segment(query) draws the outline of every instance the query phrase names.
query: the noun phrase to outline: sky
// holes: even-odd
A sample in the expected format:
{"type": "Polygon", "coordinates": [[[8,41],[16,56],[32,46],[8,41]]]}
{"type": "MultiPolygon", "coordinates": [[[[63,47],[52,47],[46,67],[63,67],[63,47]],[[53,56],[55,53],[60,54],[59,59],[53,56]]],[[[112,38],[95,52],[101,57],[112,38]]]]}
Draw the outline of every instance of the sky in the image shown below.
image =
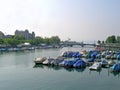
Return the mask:
{"type": "Polygon", "coordinates": [[[23,30],[28,29],[30,33],[33,31],[35,32],[36,36],[49,37],[58,35],[62,40],[66,40],[69,38],[73,41],[88,41],[105,40],[108,36],[112,35],[116,35],[116,36],[120,35],[120,0],[0,0],[0,31],[1,31],[6,34],[10,34],[14,35],[15,30],[23,30]]]}

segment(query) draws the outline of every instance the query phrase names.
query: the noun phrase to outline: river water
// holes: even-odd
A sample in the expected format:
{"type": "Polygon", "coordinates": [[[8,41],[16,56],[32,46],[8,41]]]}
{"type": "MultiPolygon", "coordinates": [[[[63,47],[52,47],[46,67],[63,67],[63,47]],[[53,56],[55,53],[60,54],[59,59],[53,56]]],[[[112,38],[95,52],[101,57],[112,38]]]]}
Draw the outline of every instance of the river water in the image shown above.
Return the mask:
{"type": "Polygon", "coordinates": [[[115,73],[110,73],[108,69],[103,67],[101,71],[90,71],[87,66],[85,69],[66,69],[62,67],[53,67],[41,65],[38,67],[35,66],[34,62],[33,62],[35,58],[41,56],[52,57],[56,57],[62,53],[63,51],[68,50],[78,51],[86,49],[86,50],[90,50],[95,48],[88,47],[83,48],[79,47],[69,48],[71,47],[67,48],[57,49],[41,49],[33,51],[16,52],[12,52],[0,54],[0,90],[108,90],[106,89],[113,90],[119,90],[120,86],[120,75],[115,73]]]}

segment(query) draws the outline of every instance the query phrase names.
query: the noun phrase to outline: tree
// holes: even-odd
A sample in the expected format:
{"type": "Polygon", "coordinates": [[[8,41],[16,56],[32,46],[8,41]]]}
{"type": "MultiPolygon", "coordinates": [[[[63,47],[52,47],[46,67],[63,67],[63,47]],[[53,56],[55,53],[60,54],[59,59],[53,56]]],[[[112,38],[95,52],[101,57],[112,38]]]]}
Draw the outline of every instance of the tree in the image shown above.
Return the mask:
{"type": "Polygon", "coordinates": [[[8,38],[2,38],[4,39],[0,38],[0,44],[4,44],[8,45],[8,44],[12,46],[15,46],[21,43],[23,43],[27,42],[33,45],[38,45],[43,43],[47,45],[51,45],[60,44],[60,40],[61,41],[59,37],[57,36],[53,36],[49,38],[45,37],[46,38],[39,37],[39,36],[34,39],[26,40],[25,39],[23,36],[19,35],[15,35],[15,36],[8,38]]]}
{"type": "Polygon", "coordinates": [[[103,44],[106,42],[102,41],[102,45],[103,44]]]}
{"type": "Polygon", "coordinates": [[[99,44],[101,44],[101,41],[99,40],[96,42],[99,44]]]}
{"type": "Polygon", "coordinates": [[[21,35],[16,35],[15,34],[14,39],[19,40],[26,40],[24,39],[26,38],[21,35]]]}
{"type": "Polygon", "coordinates": [[[106,43],[116,43],[117,41],[115,35],[113,35],[108,37],[107,36],[106,43]]]}
{"type": "Polygon", "coordinates": [[[31,40],[31,44],[34,45],[38,45],[42,43],[43,43],[43,38],[41,37],[36,37],[35,39],[31,40]]]}
{"type": "Polygon", "coordinates": [[[43,41],[43,43],[47,44],[45,45],[50,45],[50,39],[46,37],[45,37],[43,41]]]}
{"type": "Polygon", "coordinates": [[[6,40],[5,38],[5,42],[4,40],[5,44],[9,44],[13,46],[15,46],[19,44],[20,42],[20,41],[13,38],[7,38],[6,40]]]}
{"type": "Polygon", "coordinates": [[[120,36],[117,36],[117,43],[120,43],[120,36]]]}
{"type": "Polygon", "coordinates": [[[4,42],[4,41],[1,37],[0,39],[0,44],[3,44],[4,42]]]}
{"type": "Polygon", "coordinates": [[[50,43],[53,44],[60,44],[60,38],[57,36],[52,36],[50,39],[50,43]]]}

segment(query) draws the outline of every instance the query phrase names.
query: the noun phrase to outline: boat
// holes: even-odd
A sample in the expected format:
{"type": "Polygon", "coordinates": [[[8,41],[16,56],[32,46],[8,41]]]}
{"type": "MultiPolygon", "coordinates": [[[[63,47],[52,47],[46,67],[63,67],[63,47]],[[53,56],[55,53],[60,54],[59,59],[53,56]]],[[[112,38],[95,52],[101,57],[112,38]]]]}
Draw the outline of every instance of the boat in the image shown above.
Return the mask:
{"type": "Polygon", "coordinates": [[[87,62],[94,62],[96,60],[94,58],[91,58],[87,59],[87,62]]]}
{"type": "Polygon", "coordinates": [[[61,62],[60,61],[59,66],[64,66],[67,61],[68,60],[65,60],[61,62]]]}
{"type": "Polygon", "coordinates": [[[97,52],[93,52],[91,55],[91,58],[96,58],[97,54],[97,52]]]}
{"type": "Polygon", "coordinates": [[[39,57],[34,59],[36,60],[34,61],[36,65],[37,64],[42,64],[42,62],[43,62],[48,58],[44,57],[39,57]]]}
{"type": "Polygon", "coordinates": [[[117,56],[117,60],[120,60],[120,54],[118,55],[117,56]]]}
{"type": "Polygon", "coordinates": [[[102,61],[101,59],[101,63],[100,61],[102,67],[107,67],[108,63],[108,61],[104,59],[102,61]]]}
{"type": "Polygon", "coordinates": [[[68,57],[72,57],[73,53],[73,51],[67,51],[63,53],[62,52],[62,56],[67,58],[68,57]]]}
{"type": "Polygon", "coordinates": [[[72,57],[77,58],[81,58],[82,56],[83,55],[78,52],[74,52],[72,56],[72,57]]]}
{"type": "Polygon", "coordinates": [[[97,62],[94,62],[94,64],[88,68],[91,70],[100,70],[101,68],[101,63],[97,62]]]}
{"type": "Polygon", "coordinates": [[[101,59],[101,54],[97,54],[96,57],[96,58],[101,59]]]}
{"type": "Polygon", "coordinates": [[[94,63],[95,59],[94,58],[90,58],[88,59],[87,60],[87,64],[90,65],[94,63]]]}
{"type": "Polygon", "coordinates": [[[109,60],[108,63],[109,66],[113,66],[116,62],[112,60],[109,60]]]}
{"type": "Polygon", "coordinates": [[[73,67],[73,66],[79,59],[77,57],[76,59],[67,61],[64,65],[66,67],[73,67]]]}
{"type": "Polygon", "coordinates": [[[64,57],[60,56],[57,57],[57,58],[52,61],[51,60],[51,65],[57,65],[63,61],[64,61],[64,57]]]}
{"type": "Polygon", "coordinates": [[[42,63],[43,65],[47,65],[51,64],[51,62],[55,59],[53,58],[49,58],[47,59],[43,62],[42,63]]]}
{"type": "Polygon", "coordinates": [[[82,68],[86,67],[86,62],[81,59],[77,61],[73,66],[73,67],[78,68],[82,68]]]}
{"type": "Polygon", "coordinates": [[[119,72],[120,70],[120,63],[116,63],[118,64],[115,64],[111,67],[110,68],[111,71],[114,72],[119,72]]]}
{"type": "Polygon", "coordinates": [[[111,59],[111,55],[109,54],[104,57],[107,59],[111,59]]]}

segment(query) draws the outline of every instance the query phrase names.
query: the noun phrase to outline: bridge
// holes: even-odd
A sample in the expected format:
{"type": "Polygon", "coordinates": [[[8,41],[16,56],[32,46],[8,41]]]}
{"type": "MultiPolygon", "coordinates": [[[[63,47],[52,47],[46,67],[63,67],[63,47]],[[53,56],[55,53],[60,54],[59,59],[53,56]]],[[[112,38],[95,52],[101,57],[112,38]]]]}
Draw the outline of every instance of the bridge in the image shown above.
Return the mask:
{"type": "Polygon", "coordinates": [[[94,46],[95,48],[96,44],[93,44],[81,42],[70,41],[66,41],[60,44],[63,46],[71,46],[71,47],[75,45],[80,45],[81,47],[88,46],[94,46]]]}

